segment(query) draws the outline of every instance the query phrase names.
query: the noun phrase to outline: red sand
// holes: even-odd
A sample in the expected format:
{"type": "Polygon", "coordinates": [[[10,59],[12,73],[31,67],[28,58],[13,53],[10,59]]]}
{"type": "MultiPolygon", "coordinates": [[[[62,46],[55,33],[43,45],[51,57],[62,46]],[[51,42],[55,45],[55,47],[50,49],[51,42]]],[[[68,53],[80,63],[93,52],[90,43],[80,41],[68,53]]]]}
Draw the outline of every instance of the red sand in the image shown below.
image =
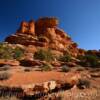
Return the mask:
{"type": "Polygon", "coordinates": [[[45,72],[35,71],[31,71],[33,72],[20,72],[14,73],[10,79],[4,81],[0,81],[0,84],[6,85],[10,85],[8,86],[13,85],[20,85],[27,84],[40,83],[51,80],[67,80],[71,77],[75,75],[77,73],[69,73],[67,74],[66,72],[66,74],[62,72],[57,72],[53,71],[45,72]]]}

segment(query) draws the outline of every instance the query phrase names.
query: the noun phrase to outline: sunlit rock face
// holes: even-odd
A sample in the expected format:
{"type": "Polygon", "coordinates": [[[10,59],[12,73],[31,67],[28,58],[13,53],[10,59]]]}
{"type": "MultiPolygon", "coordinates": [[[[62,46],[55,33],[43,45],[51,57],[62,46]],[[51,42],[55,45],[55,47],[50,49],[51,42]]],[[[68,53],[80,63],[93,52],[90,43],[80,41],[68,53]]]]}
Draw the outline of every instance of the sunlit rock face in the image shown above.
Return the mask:
{"type": "Polygon", "coordinates": [[[23,21],[21,23],[19,28],[16,33],[17,34],[22,33],[26,34],[24,33],[29,34],[35,35],[35,24],[34,20],[30,20],[29,22],[23,21]]]}
{"type": "Polygon", "coordinates": [[[79,52],[77,46],[77,44],[73,42],[70,36],[61,29],[58,27],[59,21],[57,18],[53,17],[43,17],[45,18],[41,18],[36,21],[32,20],[28,21],[30,22],[22,21],[19,28],[14,35],[9,36],[4,40],[7,42],[13,44],[19,44],[27,46],[32,45],[37,48],[38,47],[50,48],[48,49],[59,51],[63,53],[69,53],[74,56],[77,56],[78,52],[79,52]]]}

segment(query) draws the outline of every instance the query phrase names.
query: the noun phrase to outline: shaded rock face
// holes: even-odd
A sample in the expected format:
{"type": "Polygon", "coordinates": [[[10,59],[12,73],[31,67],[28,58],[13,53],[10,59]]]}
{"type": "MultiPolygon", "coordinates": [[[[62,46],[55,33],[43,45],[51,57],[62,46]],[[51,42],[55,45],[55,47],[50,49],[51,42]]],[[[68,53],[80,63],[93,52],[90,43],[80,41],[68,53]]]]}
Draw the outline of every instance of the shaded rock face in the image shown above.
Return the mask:
{"type": "Polygon", "coordinates": [[[67,52],[66,51],[70,53],[74,56],[77,56],[78,51],[77,46],[77,44],[72,41],[70,37],[69,37],[67,33],[66,33],[61,29],[60,29],[56,26],[60,23],[59,22],[57,18],[49,17],[43,17],[45,18],[41,18],[36,21],[36,22],[32,20],[28,22],[23,21],[22,23],[21,21],[20,27],[16,32],[15,34],[10,36],[5,39],[6,42],[13,44],[20,44],[28,46],[31,45],[35,46],[36,48],[39,47],[44,47],[49,48],[53,50],[59,51],[65,53],[63,52],[67,52]]]}
{"type": "Polygon", "coordinates": [[[46,17],[38,19],[37,23],[36,21],[36,26],[39,27],[43,27],[41,28],[48,27],[53,28],[57,26],[59,23],[58,19],[54,17],[46,17]]]}

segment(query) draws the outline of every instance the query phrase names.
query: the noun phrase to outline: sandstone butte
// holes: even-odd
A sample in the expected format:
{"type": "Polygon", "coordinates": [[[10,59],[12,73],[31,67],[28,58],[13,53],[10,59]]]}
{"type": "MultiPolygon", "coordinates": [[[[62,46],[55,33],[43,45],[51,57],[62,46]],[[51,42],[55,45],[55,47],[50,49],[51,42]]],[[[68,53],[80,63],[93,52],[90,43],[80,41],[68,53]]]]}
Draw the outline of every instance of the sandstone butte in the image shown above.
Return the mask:
{"type": "Polygon", "coordinates": [[[38,49],[36,48],[43,48],[47,49],[47,48],[51,49],[53,53],[58,54],[65,54],[66,52],[72,55],[72,56],[76,56],[82,54],[80,55],[84,55],[84,52],[86,52],[82,49],[80,49],[76,46],[78,46],[77,43],[73,42],[70,36],[61,29],[58,27],[59,23],[59,20],[57,18],[53,17],[43,17],[45,18],[41,18],[36,21],[32,20],[28,21],[30,22],[22,21],[19,28],[16,32],[16,33],[12,35],[7,37],[5,40],[7,42],[13,44],[20,44],[26,46],[28,46],[26,47],[30,49],[27,51],[34,52],[38,49]]]}
{"type": "MultiPolygon", "coordinates": [[[[37,50],[41,48],[44,49],[51,49],[52,53],[56,55],[62,55],[66,54],[66,53],[71,55],[71,56],[75,57],[79,55],[83,55],[85,54],[85,50],[78,48],[78,47],[77,43],[73,42],[71,38],[68,34],[58,27],[59,23],[59,21],[57,18],[53,17],[45,17],[37,20],[37,21],[32,20],[28,21],[30,22],[22,21],[19,27],[15,33],[7,37],[5,40],[9,45],[10,46],[14,48],[14,46],[19,46],[22,48],[26,49],[27,53],[26,51],[25,57],[26,57],[29,64],[32,64],[32,66],[44,64],[46,62],[44,61],[33,60],[33,53],[37,51],[37,50]]],[[[67,77],[63,75],[65,74],[64,73],[55,71],[53,72],[39,72],[35,71],[27,73],[17,72],[15,71],[13,75],[9,80],[2,82],[0,82],[0,84],[9,85],[31,84],[37,82],[35,83],[39,83],[53,79],[58,80],[62,80],[65,79],[60,76],[64,76],[65,78],[67,77]],[[39,77],[42,76],[42,77],[40,80],[39,77]],[[27,80],[27,81],[24,80],[28,79],[27,80]],[[32,78],[30,77],[33,76],[32,78]]],[[[0,60],[0,64],[3,65],[7,64],[15,67],[12,67],[16,69],[20,67],[21,67],[19,61],[9,60],[8,61],[4,59],[2,60],[0,60]]],[[[50,63],[55,66],[59,66],[62,64],[57,61],[53,61],[55,62],[50,63]]],[[[72,65],[72,63],[70,62],[66,64],[72,65]]],[[[72,76],[75,76],[74,72],[73,74],[72,72],[72,76]]],[[[71,78],[71,75],[67,75],[70,76],[71,78]]]]}
{"type": "MultiPolygon", "coordinates": [[[[78,48],[78,47],[77,43],[74,42],[68,34],[58,27],[59,23],[59,21],[57,18],[51,17],[45,17],[37,20],[38,21],[30,20],[29,22],[23,21],[21,23],[19,29],[17,29],[16,33],[9,36],[5,39],[5,42],[10,46],[14,48],[14,46],[20,46],[21,48],[25,48],[27,52],[26,53],[26,57],[29,64],[33,63],[33,66],[38,65],[45,63],[44,61],[38,61],[34,59],[33,61],[32,57],[33,59],[33,53],[37,51],[37,50],[41,48],[44,49],[51,49],[52,51],[55,55],[59,55],[70,54],[74,58],[78,56],[79,55],[83,55],[87,52],[83,49],[78,48]]],[[[12,94],[14,94],[13,90],[20,95],[24,92],[26,97],[26,95],[33,95],[37,93],[42,93],[46,91],[47,93],[50,89],[51,90],[58,88],[58,89],[61,88],[67,84],[70,88],[71,89],[74,85],[75,87],[79,80],[83,78],[82,73],[81,73],[78,71],[74,72],[70,72],[66,73],[55,70],[46,72],[36,71],[33,70],[29,72],[24,72],[26,71],[21,70],[22,66],[20,66],[20,62],[15,60],[10,60],[0,59],[0,64],[3,65],[10,65],[12,69],[11,70],[11,75],[12,75],[8,80],[0,81],[0,93],[2,93],[2,91],[5,91],[7,95],[8,91],[9,92],[12,94]],[[22,91],[19,94],[19,90],[24,90],[22,91]]],[[[90,74],[86,71],[84,76],[89,77],[90,74]]],[[[100,52],[95,51],[91,50],[92,54],[100,53],[100,52]]],[[[56,63],[54,65],[60,66],[60,65],[56,60],[56,63]]],[[[66,64],[68,65],[73,64],[70,62],[66,64]]],[[[97,82],[98,84],[100,83],[98,82],[97,82]]]]}

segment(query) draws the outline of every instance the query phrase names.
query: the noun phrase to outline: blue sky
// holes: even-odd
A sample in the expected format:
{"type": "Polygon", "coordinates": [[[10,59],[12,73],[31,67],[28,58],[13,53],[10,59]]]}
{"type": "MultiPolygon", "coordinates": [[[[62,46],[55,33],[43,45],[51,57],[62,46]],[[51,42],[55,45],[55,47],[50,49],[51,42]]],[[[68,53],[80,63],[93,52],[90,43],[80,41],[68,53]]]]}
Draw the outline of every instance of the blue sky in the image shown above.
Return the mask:
{"type": "Polygon", "coordinates": [[[53,16],[58,17],[59,21],[60,19],[60,25],[58,26],[65,30],[66,33],[67,31],[74,41],[78,43],[80,48],[89,49],[100,49],[100,10],[100,0],[0,0],[0,41],[3,41],[5,37],[11,34],[15,33],[15,32],[18,27],[21,20],[27,20],[27,21],[31,18],[35,19],[35,20],[39,18],[39,17],[48,16],[53,16]],[[16,19],[17,15],[20,18],[16,19]]]}

